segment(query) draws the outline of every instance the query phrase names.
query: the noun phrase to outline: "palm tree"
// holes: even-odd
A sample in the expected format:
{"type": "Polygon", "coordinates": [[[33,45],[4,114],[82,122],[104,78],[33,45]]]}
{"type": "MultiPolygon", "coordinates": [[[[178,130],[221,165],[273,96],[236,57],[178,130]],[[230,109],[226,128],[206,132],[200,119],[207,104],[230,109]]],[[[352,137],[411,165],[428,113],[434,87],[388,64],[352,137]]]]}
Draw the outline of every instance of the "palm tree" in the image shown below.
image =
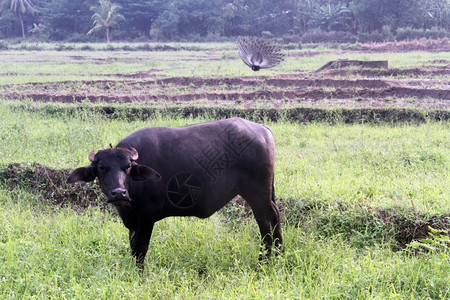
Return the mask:
{"type": "Polygon", "coordinates": [[[9,8],[12,12],[16,13],[19,18],[21,25],[22,33],[22,37],[25,38],[25,33],[23,21],[23,14],[33,14],[37,11],[33,8],[31,0],[0,0],[0,13],[9,8]]]}
{"type": "Polygon", "coordinates": [[[94,12],[91,18],[93,22],[94,27],[88,31],[88,35],[99,31],[103,29],[107,30],[106,31],[106,35],[107,43],[110,43],[110,35],[109,33],[110,29],[118,25],[120,21],[125,19],[123,15],[117,12],[122,8],[119,4],[112,3],[108,0],[99,0],[100,7],[94,6],[89,9],[94,12]]]}
{"type": "Polygon", "coordinates": [[[325,31],[350,31],[353,24],[353,15],[351,11],[344,5],[343,6],[340,1],[337,5],[330,4],[321,6],[314,10],[310,17],[311,18],[308,24],[321,29],[325,31]]]}

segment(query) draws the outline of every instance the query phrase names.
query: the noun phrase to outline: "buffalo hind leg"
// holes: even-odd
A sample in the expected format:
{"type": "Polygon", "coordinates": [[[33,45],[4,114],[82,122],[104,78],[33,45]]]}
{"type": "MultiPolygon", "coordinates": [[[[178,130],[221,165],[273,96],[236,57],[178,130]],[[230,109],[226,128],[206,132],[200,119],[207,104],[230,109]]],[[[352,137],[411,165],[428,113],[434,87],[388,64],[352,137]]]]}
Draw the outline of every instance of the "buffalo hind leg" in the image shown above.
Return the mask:
{"type": "Polygon", "coordinates": [[[279,210],[275,202],[271,200],[261,203],[262,197],[247,196],[247,198],[244,197],[247,201],[251,207],[254,215],[259,227],[262,238],[262,241],[265,246],[266,251],[265,255],[260,255],[260,261],[265,257],[270,258],[273,246],[279,251],[282,252],[283,251],[282,244],[282,237],[280,221],[280,215],[279,210]]]}

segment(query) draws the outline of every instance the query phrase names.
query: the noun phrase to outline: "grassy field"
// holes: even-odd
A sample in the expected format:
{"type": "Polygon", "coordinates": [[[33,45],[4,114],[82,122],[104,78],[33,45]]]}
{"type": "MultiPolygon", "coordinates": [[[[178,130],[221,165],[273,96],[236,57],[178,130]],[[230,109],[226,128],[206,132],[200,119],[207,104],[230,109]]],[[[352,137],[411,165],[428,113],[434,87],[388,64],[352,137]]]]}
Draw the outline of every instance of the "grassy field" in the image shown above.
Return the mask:
{"type": "MultiPolygon", "coordinates": [[[[55,206],[52,193],[59,194],[59,187],[43,184],[34,168],[36,162],[65,176],[69,169],[88,164],[88,152],[115,143],[135,130],[146,126],[180,126],[214,119],[219,116],[208,112],[199,117],[156,114],[147,117],[102,113],[96,104],[86,101],[76,105],[0,100],[0,273],[0,299],[32,298],[83,299],[317,299],[450,299],[450,259],[448,238],[450,206],[450,130],[448,122],[370,122],[346,124],[340,121],[297,123],[288,118],[262,121],[273,130],[276,142],[275,191],[283,214],[282,222],[286,252],[266,263],[258,263],[259,231],[254,220],[242,206],[234,205],[226,207],[208,219],[184,218],[168,218],[156,224],[143,274],[139,273],[130,254],[127,231],[111,207],[100,205],[83,208],[73,202],[55,206]],[[429,225],[444,229],[443,234],[419,235],[429,225]],[[14,180],[7,176],[11,164],[18,164],[21,175],[14,180]]],[[[0,84],[61,80],[79,80],[107,74],[137,72],[151,68],[161,68],[160,75],[231,76],[256,75],[240,66],[235,58],[227,62],[216,60],[199,63],[198,57],[236,56],[228,46],[216,45],[201,51],[171,52],[85,52],[93,58],[65,64],[65,58],[78,54],[71,52],[40,51],[35,53],[7,51],[0,56],[1,73],[16,75],[0,76],[0,84]],[[93,63],[104,55],[108,59],[99,64],[93,63]],[[33,55],[30,63],[30,56],[19,62],[22,55],[33,55]],[[109,63],[115,56],[120,63],[109,63]],[[15,65],[7,61],[14,57],[15,65]]],[[[379,59],[387,56],[398,68],[416,66],[442,57],[442,53],[412,53],[358,54],[360,59],[379,59]]],[[[332,52],[311,57],[297,57],[281,68],[263,75],[282,74],[293,68],[316,69],[325,61],[342,55],[332,52]]],[[[120,107],[141,108],[146,104],[131,103],[120,107]]]]}
{"type": "MultiPolygon", "coordinates": [[[[0,203],[1,259],[0,276],[3,282],[0,294],[7,297],[52,296],[71,298],[173,297],[236,298],[296,297],[317,298],[326,295],[332,298],[381,297],[419,298],[425,296],[444,299],[448,294],[448,254],[444,251],[410,256],[405,250],[392,251],[395,229],[370,219],[368,207],[393,208],[400,214],[402,210],[413,210],[415,214],[436,215],[448,214],[449,200],[448,180],[442,177],[449,169],[449,124],[434,123],[419,125],[339,125],[315,124],[301,125],[287,122],[269,123],[276,137],[277,156],[276,169],[276,191],[284,210],[285,254],[266,265],[258,265],[258,231],[253,218],[246,218],[240,208],[231,206],[207,220],[188,218],[171,218],[158,223],[152,241],[145,273],[141,276],[136,272],[127,244],[126,231],[116,215],[97,207],[80,212],[69,208],[47,207],[45,199],[24,189],[4,190],[0,203]],[[336,204],[350,204],[350,209],[340,211],[336,204]],[[308,214],[301,208],[309,205],[314,206],[308,214]]],[[[87,164],[87,154],[90,149],[104,147],[138,128],[159,125],[176,126],[198,122],[206,119],[157,119],[142,121],[109,120],[98,114],[50,116],[24,111],[9,103],[0,105],[2,113],[0,153],[2,166],[14,162],[36,162],[56,168],[71,168],[87,164]]]]}
{"type": "MultiPolygon", "coordinates": [[[[308,54],[313,50],[288,50],[286,61],[277,69],[256,73],[247,68],[243,68],[233,44],[227,44],[227,48],[198,51],[178,51],[174,52],[166,51],[156,52],[136,51],[128,52],[98,51],[94,52],[78,51],[20,51],[12,50],[2,51],[0,58],[0,73],[12,74],[16,76],[0,76],[0,84],[90,79],[99,79],[109,74],[128,73],[151,70],[155,73],[165,76],[268,76],[293,72],[316,70],[329,61],[339,59],[374,60],[388,60],[391,68],[423,66],[431,61],[450,61],[450,52],[440,52],[432,53],[420,51],[410,52],[386,52],[378,53],[350,52],[330,50],[314,50],[314,55],[308,54]]],[[[446,65],[442,62],[437,65],[446,65]]]]}
{"type": "MultiPolygon", "coordinates": [[[[393,126],[386,124],[373,125],[369,124],[349,125],[343,124],[329,125],[324,123],[310,124],[297,124],[289,122],[265,122],[272,129],[276,138],[277,161],[276,166],[276,187],[278,197],[285,199],[304,199],[310,201],[342,202],[351,203],[355,201],[384,207],[397,206],[410,207],[425,212],[437,212],[450,207],[450,192],[448,182],[442,175],[448,173],[449,165],[450,131],[447,123],[431,123],[419,125],[401,125],[393,126]]],[[[130,133],[140,128],[152,126],[180,126],[209,120],[184,118],[170,119],[159,117],[154,119],[131,121],[119,119],[109,119],[101,114],[81,111],[74,115],[61,113],[56,115],[50,115],[44,111],[35,113],[23,109],[14,103],[7,102],[0,105],[3,117],[0,124],[1,139],[0,148],[0,164],[5,165],[10,163],[35,162],[54,168],[75,168],[88,163],[87,154],[90,150],[107,147],[109,143],[115,144],[130,133]]]]}

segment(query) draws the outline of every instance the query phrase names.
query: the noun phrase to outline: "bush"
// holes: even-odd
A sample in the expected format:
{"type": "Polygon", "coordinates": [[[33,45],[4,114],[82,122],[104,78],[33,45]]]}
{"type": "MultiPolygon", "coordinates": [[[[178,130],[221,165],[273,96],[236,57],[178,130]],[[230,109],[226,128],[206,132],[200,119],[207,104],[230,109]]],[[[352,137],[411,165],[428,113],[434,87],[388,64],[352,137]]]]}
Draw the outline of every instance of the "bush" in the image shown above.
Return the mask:
{"type": "Polygon", "coordinates": [[[65,37],[64,41],[74,43],[79,43],[94,42],[95,40],[95,39],[92,35],[88,35],[80,33],[72,33],[74,34],[70,34],[66,39],[65,37]]]}
{"type": "Polygon", "coordinates": [[[262,31],[261,34],[262,37],[268,39],[273,38],[273,34],[269,31],[262,31]]]}
{"type": "Polygon", "coordinates": [[[383,34],[377,31],[372,31],[374,32],[362,32],[358,33],[358,41],[363,43],[372,42],[384,42],[385,40],[383,34]]]}
{"type": "Polygon", "coordinates": [[[277,42],[285,44],[300,44],[301,42],[301,37],[297,35],[293,34],[287,34],[289,35],[284,35],[279,39],[277,39],[277,42]]]}
{"type": "Polygon", "coordinates": [[[0,41],[0,50],[7,50],[8,48],[8,43],[4,42],[5,41],[0,41]]]}
{"type": "Polygon", "coordinates": [[[323,43],[327,42],[340,43],[354,43],[357,41],[357,37],[353,34],[348,32],[338,31],[334,31],[326,32],[319,30],[307,32],[302,37],[302,43],[323,43]]]}
{"type": "Polygon", "coordinates": [[[349,51],[356,50],[361,50],[361,44],[359,43],[347,43],[340,45],[340,49],[345,50],[351,50],[349,51]]]}
{"type": "Polygon", "coordinates": [[[293,43],[289,43],[285,45],[284,48],[288,50],[302,49],[302,44],[300,43],[297,44],[293,43]]]}
{"type": "Polygon", "coordinates": [[[142,45],[137,46],[137,50],[144,51],[150,51],[152,50],[150,45],[147,43],[142,45]]]}
{"type": "Polygon", "coordinates": [[[362,32],[358,33],[358,41],[363,43],[372,42],[386,42],[394,40],[394,36],[393,35],[390,26],[383,26],[383,27],[380,33],[380,31],[367,32],[362,32]]]}
{"type": "Polygon", "coordinates": [[[81,47],[80,50],[85,51],[91,51],[94,49],[92,47],[88,45],[85,45],[81,47]]]}
{"type": "Polygon", "coordinates": [[[74,47],[70,45],[60,44],[58,44],[55,48],[56,51],[65,51],[74,50],[74,47]]]}
{"type": "Polygon", "coordinates": [[[450,37],[449,33],[446,31],[442,29],[437,28],[425,29],[427,30],[421,29],[415,29],[410,27],[407,27],[403,28],[397,28],[396,41],[411,40],[424,38],[431,39],[438,39],[443,38],[450,37]]]}
{"type": "Polygon", "coordinates": [[[37,44],[21,44],[20,47],[16,48],[19,50],[34,51],[40,51],[43,49],[37,44]]]}

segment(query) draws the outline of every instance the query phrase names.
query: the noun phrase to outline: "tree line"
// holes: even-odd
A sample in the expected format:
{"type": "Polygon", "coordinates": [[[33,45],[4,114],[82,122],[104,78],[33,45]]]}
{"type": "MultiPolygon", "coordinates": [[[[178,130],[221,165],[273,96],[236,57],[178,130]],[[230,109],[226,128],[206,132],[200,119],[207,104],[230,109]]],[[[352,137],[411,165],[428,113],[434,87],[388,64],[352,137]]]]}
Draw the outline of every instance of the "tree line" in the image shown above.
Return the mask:
{"type": "Polygon", "coordinates": [[[239,36],[259,36],[292,39],[306,35],[322,34],[336,37],[336,33],[351,36],[375,33],[389,35],[400,29],[423,30],[432,29],[447,33],[450,29],[450,0],[280,0],[276,1],[272,0],[0,0],[0,39],[19,37],[56,41],[83,42],[87,41],[112,40],[133,41],[199,41],[224,40],[239,36]]]}

